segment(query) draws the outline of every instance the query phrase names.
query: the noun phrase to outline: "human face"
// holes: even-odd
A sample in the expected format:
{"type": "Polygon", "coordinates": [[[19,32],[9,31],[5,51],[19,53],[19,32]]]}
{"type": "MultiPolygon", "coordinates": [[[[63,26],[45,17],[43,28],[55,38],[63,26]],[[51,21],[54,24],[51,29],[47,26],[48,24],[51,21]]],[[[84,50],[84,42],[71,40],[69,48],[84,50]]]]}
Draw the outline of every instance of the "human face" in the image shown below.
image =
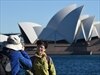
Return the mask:
{"type": "Polygon", "coordinates": [[[38,45],[37,48],[38,51],[41,55],[45,50],[45,46],[43,45],[38,45]]]}

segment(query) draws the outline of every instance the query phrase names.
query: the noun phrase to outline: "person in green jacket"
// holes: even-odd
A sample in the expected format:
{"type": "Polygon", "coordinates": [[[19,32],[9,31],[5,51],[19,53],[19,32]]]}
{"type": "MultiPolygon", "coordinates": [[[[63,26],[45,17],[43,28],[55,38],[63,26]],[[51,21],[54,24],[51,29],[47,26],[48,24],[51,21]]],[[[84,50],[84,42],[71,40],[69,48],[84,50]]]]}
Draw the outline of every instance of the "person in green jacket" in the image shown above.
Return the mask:
{"type": "Polygon", "coordinates": [[[47,56],[46,52],[45,52],[48,45],[48,43],[44,41],[40,40],[38,40],[36,44],[37,44],[37,50],[34,56],[31,57],[32,63],[33,67],[32,65],[32,70],[31,70],[34,75],[56,75],[56,72],[54,64],[52,58],[49,56],[47,56]]]}

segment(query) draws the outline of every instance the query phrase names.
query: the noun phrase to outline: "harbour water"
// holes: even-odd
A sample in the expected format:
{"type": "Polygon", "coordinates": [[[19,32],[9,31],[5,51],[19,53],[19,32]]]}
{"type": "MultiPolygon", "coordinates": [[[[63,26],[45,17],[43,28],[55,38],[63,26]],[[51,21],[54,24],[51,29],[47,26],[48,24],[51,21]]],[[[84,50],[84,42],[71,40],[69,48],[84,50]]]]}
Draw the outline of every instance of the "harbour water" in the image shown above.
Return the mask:
{"type": "Polygon", "coordinates": [[[52,58],[54,62],[56,68],[57,74],[58,75],[100,75],[100,55],[50,55],[52,58]]]}

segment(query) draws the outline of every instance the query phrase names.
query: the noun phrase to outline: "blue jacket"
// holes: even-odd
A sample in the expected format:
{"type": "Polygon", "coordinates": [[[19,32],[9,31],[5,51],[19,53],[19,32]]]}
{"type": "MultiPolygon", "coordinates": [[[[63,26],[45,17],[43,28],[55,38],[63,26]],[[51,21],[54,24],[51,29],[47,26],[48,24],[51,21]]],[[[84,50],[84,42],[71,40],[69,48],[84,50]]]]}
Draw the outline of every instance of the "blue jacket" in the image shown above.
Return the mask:
{"type": "Polygon", "coordinates": [[[28,54],[24,51],[20,50],[20,51],[9,50],[8,53],[6,47],[4,50],[3,48],[3,53],[9,57],[11,65],[11,75],[25,75],[21,73],[22,71],[26,69],[30,69],[32,67],[32,63],[30,58],[28,54]]]}

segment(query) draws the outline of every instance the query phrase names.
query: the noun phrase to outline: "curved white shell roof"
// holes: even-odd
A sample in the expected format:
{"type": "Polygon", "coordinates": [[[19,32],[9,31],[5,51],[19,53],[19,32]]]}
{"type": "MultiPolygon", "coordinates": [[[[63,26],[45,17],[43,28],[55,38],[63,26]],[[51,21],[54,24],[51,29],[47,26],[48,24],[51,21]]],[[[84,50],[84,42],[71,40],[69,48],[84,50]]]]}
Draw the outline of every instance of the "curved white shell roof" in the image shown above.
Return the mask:
{"type": "Polygon", "coordinates": [[[72,5],[67,8],[65,8],[60,11],[54,16],[53,17],[49,22],[47,26],[42,32],[39,37],[39,39],[46,40],[51,40],[49,39],[54,40],[56,39],[57,40],[65,39],[70,42],[74,41],[73,40],[73,38],[75,31],[76,25],[79,17],[82,9],[84,7],[82,6],[76,8],[76,5],[72,5]],[[51,38],[51,35],[55,37],[53,38],[51,38]],[[61,16],[62,13],[63,16],[61,16]],[[71,30],[69,29],[72,28],[71,30]],[[59,37],[58,35],[59,33],[59,37]]]}
{"type": "Polygon", "coordinates": [[[46,34],[48,37],[48,33],[50,34],[55,31],[52,30],[56,30],[58,26],[58,25],[65,17],[67,15],[73,10],[76,9],[76,4],[72,4],[74,5],[71,5],[67,7],[64,8],[54,15],[49,22],[46,27],[42,32],[40,36],[40,38],[41,36],[43,40],[43,38],[46,39],[44,38],[46,34]],[[49,31],[50,32],[48,32],[48,31],[49,31]]]}
{"type": "Polygon", "coordinates": [[[94,22],[93,23],[93,28],[94,28],[91,34],[91,37],[98,36],[100,39],[100,21],[96,21],[94,22]]]}
{"type": "Polygon", "coordinates": [[[76,25],[79,26],[77,30],[77,32],[75,36],[75,40],[81,39],[85,39],[87,42],[88,40],[89,39],[91,34],[91,30],[93,26],[92,25],[94,20],[94,16],[81,16],[80,20],[79,18],[80,23],[76,25]]]}
{"type": "MultiPolygon", "coordinates": [[[[20,22],[20,23],[18,23],[21,28],[20,30],[22,29],[24,31],[24,34],[22,33],[23,35],[25,34],[30,42],[30,43],[34,43],[35,40],[38,38],[38,36],[40,34],[41,31],[41,29],[42,28],[41,25],[35,23],[32,23],[32,22],[20,22]],[[39,29],[38,29],[39,28],[39,29]]],[[[22,31],[21,31],[22,32],[22,31]]],[[[23,38],[24,38],[24,37],[23,38]]]]}
{"type": "Polygon", "coordinates": [[[38,39],[52,41],[65,40],[69,42],[70,43],[74,42],[72,41],[77,41],[79,39],[85,39],[86,41],[90,41],[92,37],[98,36],[100,39],[100,22],[95,22],[94,20],[94,16],[86,15],[84,15],[80,16],[83,8],[83,6],[77,7],[76,4],[72,4],[74,5],[71,5],[67,7],[64,8],[55,14],[48,23],[46,27],[43,29],[41,25],[35,23],[29,22],[20,22],[19,25],[21,29],[21,33],[23,29],[24,34],[22,35],[26,35],[28,39],[31,42],[29,43],[34,43],[35,40],[38,39]]]}
{"type": "Polygon", "coordinates": [[[77,6],[78,5],[74,4],[69,6],[64,8],[54,15],[51,19],[47,25],[47,27],[54,29],[55,29],[59,26],[58,25],[65,17],[66,16],[71,12],[77,8],[77,6]]]}

